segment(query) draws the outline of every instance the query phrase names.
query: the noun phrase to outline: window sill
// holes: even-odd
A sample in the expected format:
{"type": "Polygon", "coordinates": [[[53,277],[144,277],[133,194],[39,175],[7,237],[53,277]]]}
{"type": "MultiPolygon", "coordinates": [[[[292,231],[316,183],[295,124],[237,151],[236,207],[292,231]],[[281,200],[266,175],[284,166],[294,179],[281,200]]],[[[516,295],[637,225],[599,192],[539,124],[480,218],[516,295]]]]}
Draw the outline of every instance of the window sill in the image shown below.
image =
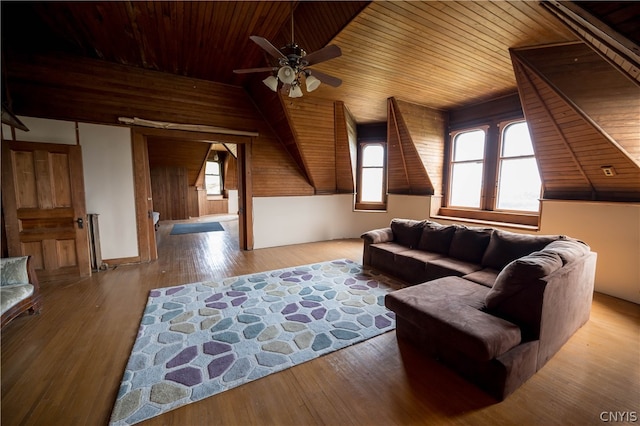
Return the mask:
{"type": "Polygon", "coordinates": [[[386,204],[378,203],[356,203],[355,206],[355,210],[360,211],[386,211],[386,204]]]}
{"type": "Polygon", "coordinates": [[[539,215],[535,214],[473,210],[450,208],[441,208],[437,215],[431,216],[433,218],[484,225],[506,227],[525,230],[539,230],[539,215]]]}

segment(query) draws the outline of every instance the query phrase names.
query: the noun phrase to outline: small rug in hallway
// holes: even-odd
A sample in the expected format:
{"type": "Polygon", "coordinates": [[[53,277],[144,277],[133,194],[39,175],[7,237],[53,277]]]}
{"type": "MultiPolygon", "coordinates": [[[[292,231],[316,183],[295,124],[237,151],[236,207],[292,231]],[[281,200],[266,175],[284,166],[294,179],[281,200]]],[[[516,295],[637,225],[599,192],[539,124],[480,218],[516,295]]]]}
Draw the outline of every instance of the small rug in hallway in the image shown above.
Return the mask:
{"type": "Polygon", "coordinates": [[[170,235],[177,235],[193,233],[209,232],[218,231],[224,231],[224,229],[219,222],[198,222],[194,223],[183,223],[175,224],[172,229],[170,235]]]}
{"type": "Polygon", "coordinates": [[[352,261],[344,259],[224,279],[151,290],[140,325],[140,329],[126,368],[110,421],[111,426],[133,424],[326,354],[395,329],[395,316],[384,307],[384,295],[402,286],[389,278],[364,269],[352,261]]]}

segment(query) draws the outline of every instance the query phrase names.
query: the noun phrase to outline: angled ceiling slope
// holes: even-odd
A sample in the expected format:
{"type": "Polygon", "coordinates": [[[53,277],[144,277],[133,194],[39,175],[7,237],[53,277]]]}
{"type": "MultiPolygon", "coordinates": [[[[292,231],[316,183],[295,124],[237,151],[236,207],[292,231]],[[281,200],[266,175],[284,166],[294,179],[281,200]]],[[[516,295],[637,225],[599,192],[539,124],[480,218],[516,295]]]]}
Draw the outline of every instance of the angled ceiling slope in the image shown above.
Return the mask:
{"type": "Polygon", "coordinates": [[[586,45],[581,43],[554,46],[511,50],[522,103],[530,129],[541,172],[545,198],[621,201],[640,201],[640,100],[640,88],[586,45]],[[611,177],[605,174],[604,168],[613,168],[614,173],[611,177]]]}

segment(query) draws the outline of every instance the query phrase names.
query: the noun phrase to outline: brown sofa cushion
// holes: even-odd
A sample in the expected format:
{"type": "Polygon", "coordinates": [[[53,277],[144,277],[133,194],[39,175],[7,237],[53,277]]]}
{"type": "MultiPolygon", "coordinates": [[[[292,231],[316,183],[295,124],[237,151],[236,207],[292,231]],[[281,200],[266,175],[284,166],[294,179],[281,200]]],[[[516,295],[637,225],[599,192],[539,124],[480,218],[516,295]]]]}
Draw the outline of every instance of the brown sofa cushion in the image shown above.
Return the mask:
{"type": "Polygon", "coordinates": [[[426,222],[427,221],[420,221],[408,219],[403,219],[393,218],[390,225],[394,235],[394,241],[397,243],[412,249],[417,247],[422,234],[423,228],[426,222]]]}
{"type": "Polygon", "coordinates": [[[492,288],[487,294],[485,298],[485,303],[488,309],[499,309],[501,305],[507,303],[510,299],[523,290],[529,285],[537,280],[550,274],[563,266],[562,259],[555,253],[544,251],[539,251],[515,260],[508,264],[499,274],[492,288]]]}
{"type": "Polygon", "coordinates": [[[545,247],[543,251],[555,253],[559,256],[563,263],[566,264],[584,256],[590,252],[590,247],[584,242],[566,237],[562,237],[562,238],[552,242],[545,247]]]}
{"type": "Polygon", "coordinates": [[[521,234],[500,230],[494,230],[491,236],[489,243],[482,259],[482,265],[500,270],[510,262],[514,260],[540,250],[553,241],[558,239],[560,236],[543,235],[539,236],[533,235],[521,234]]]}
{"type": "Polygon", "coordinates": [[[483,256],[490,240],[493,229],[489,228],[481,228],[461,226],[457,226],[452,239],[449,251],[449,256],[467,262],[480,264],[483,256]]]}
{"type": "Polygon", "coordinates": [[[397,315],[416,325],[429,331],[435,341],[444,342],[469,358],[480,361],[488,361],[499,356],[521,343],[521,335],[519,327],[505,320],[481,311],[482,301],[489,289],[458,277],[446,277],[423,284],[406,288],[389,293],[385,298],[385,305],[397,315]]]}
{"type": "Polygon", "coordinates": [[[487,287],[493,287],[500,271],[490,268],[484,268],[484,269],[477,271],[471,273],[463,276],[463,278],[483,285],[487,287]]]}
{"type": "Polygon", "coordinates": [[[427,222],[424,227],[418,246],[418,249],[446,255],[449,253],[450,244],[456,229],[455,225],[445,226],[432,222],[427,222]]]}

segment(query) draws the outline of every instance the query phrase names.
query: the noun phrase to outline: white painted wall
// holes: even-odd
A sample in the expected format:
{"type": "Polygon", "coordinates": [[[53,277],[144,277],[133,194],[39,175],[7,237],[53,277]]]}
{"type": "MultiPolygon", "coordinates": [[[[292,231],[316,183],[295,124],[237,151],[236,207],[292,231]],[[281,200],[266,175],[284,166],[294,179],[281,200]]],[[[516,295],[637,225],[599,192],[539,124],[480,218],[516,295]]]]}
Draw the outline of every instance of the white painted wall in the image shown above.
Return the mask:
{"type": "Polygon", "coordinates": [[[540,232],[546,234],[563,234],[580,239],[590,245],[592,250],[598,253],[595,287],[596,291],[634,302],[640,304],[640,203],[619,203],[562,201],[543,201],[540,232]]]}
{"type": "Polygon", "coordinates": [[[237,214],[238,212],[239,205],[238,200],[238,190],[229,190],[228,193],[228,213],[231,214],[237,214]]]}
{"type": "Polygon", "coordinates": [[[76,126],[75,122],[64,121],[20,116],[19,119],[30,130],[27,132],[16,129],[16,140],[20,141],[65,144],[76,145],[76,126]]]}
{"type": "Polygon", "coordinates": [[[390,195],[388,204],[389,208],[386,212],[353,210],[353,196],[349,194],[333,195],[274,197],[253,197],[254,209],[254,248],[261,248],[343,238],[358,238],[362,233],[372,229],[388,226],[393,217],[412,218],[424,218],[428,209],[429,197],[403,196],[390,195]]]}
{"type": "Polygon", "coordinates": [[[136,257],[139,253],[138,248],[135,209],[135,198],[130,128],[122,127],[79,123],[80,142],[82,149],[87,213],[98,213],[101,253],[103,260],[136,257]]]}
{"type": "MultiPolygon", "coordinates": [[[[76,123],[72,121],[49,120],[45,118],[24,117],[20,116],[19,119],[30,130],[27,132],[16,129],[16,141],[27,142],[56,143],[66,145],[76,145],[76,123]]],[[[2,138],[9,140],[13,140],[11,133],[11,127],[4,124],[2,126],[2,138]]]]}

